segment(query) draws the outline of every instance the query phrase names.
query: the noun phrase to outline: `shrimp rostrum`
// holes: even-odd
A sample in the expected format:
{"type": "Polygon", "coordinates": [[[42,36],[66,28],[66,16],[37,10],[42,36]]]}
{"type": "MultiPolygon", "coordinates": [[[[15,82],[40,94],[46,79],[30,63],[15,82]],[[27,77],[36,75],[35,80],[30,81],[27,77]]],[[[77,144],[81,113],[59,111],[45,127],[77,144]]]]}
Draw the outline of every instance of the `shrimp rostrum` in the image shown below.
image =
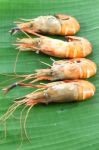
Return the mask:
{"type": "Polygon", "coordinates": [[[18,31],[23,30],[25,32],[32,34],[34,34],[34,32],[41,33],[47,34],[46,33],[54,35],[73,35],[77,32],[79,31],[80,27],[80,26],[77,20],[73,17],[67,15],[61,14],[57,14],[59,15],[51,16],[53,15],[47,16],[42,16],[32,19],[23,19],[22,18],[23,22],[17,22],[17,27],[13,28],[11,31],[12,34],[18,31]]]}
{"type": "Polygon", "coordinates": [[[44,36],[38,35],[40,37],[36,38],[29,38],[17,39],[17,43],[15,44],[20,51],[35,51],[39,52],[39,51],[48,55],[55,56],[53,57],[68,58],[78,58],[85,57],[91,53],[92,51],[92,46],[91,44],[87,39],[79,37],[73,36],[68,36],[66,37],[67,41],[59,40],[60,39],[55,39],[44,36]]]}

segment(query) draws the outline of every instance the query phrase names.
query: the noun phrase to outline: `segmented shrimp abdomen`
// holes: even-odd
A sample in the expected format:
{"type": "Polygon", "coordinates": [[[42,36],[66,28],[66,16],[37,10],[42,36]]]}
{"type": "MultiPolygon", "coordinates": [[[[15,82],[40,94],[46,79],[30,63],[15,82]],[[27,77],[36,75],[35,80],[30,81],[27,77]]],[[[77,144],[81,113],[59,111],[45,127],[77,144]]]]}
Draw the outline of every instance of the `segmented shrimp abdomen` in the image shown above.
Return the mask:
{"type": "Polygon", "coordinates": [[[69,16],[67,16],[67,20],[61,20],[61,33],[59,34],[64,35],[73,35],[80,30],[80,25],[77,20],[73,17],[69,16]]]}
{"type": "Polygon", "coordinates": [[[91,44],[87,39],[79,37],[73,36],[67,36],[68,40],[67,50],[66,53],[66,57],[71,58],[81,58],[85,57],[91,53],[92,51],[92,45],[91,44]]]}
{"type": "Polygon", "coordinates": [[[96,90],[94,85],[91,83],[87,81],[83,80],[79,80],[78,84],[77,82],[78,86],[78,94],[79,92],[78,97],[78,101],[86,100],[86,99],[90,98],[95,94],[95,90],[96,90]]]}
{"type": "Polygon", "coordinates": [[[95,86],[91,83],[87,81],[83,80],[64,80],[66,81],[57,82],[53,82],[52,86],[51,84],[49,84],[49,88],[48,89],[44,91],[45,99],[46,99],[48,103],[53,102],[65,102],[78,101],[82,101],[89,98],[93,96],[95,92],[95,86]]]}
{"type": "Polygon", "coordinates": [[[88,59],[84,58],[73,58],[75,59],[64,60],[56,61],[51,68],[51,72],[53,80],[57,80],[72,79],[81,79],[88,78],[96,74],[96,70],[97,70],[96,64],[92,61],[88,59]]]}
{"type": "Polygon", "coordinates": [[[96,74],[97,68],[96,64],[92,61],[88,59],[82,58],[81,59],[77,58],[76,60],[78,61],[80,66],[79,65],[80,73],[80,78],[87,78],[91,77],[96,74]],[[80,61],[81,61],[81,62],[80,63],[80,61]]]}

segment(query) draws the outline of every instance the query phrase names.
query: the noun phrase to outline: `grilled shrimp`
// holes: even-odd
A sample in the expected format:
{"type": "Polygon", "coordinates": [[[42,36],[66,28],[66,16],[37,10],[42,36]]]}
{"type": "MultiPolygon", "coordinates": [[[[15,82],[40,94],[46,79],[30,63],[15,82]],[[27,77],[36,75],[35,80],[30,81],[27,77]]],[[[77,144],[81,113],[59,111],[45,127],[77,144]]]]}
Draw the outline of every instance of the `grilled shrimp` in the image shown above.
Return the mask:
{"type": "MultiPolygon", "coordinates": [[[[45,88],[42,91],[29,94],[25,97],[23,101],[28,105],[32,105],[36,103],[42,103],[59,102],[66,102],[77,101],[81,101],[89,98],[93,96],[95,92],[95,86],[91,83],[87,81],[83,80],[63,80],[65,81],[60,81],[49,83],[46,85],[37,85],[37,86],[38,87],[45,88]]],[[[35,87],[36,87],[36,85],[34,86],[35,87]]]]}
{"type": "Polygon", "coordinates": [[[42,36],[38,35],[41,37],[37,38],[29,38],[17,39],[17,44],[15,44],[20,51],[35,51],[39,52],[40,51],[48,55],[49,55],[62,58],[77,58],[84,57],[88,55],[92,52],[92,46],[91,44],[87,39],[79,37],[73,36],[67,36],[67,41],[57,40],[59,39],[54,39],[44,36],[42,36]]]}
{"type": "Polygon", "coordinates": [[[15,83],[4,89],[4,90],[6,93],[14,88],[18,86],[29,86],[29,84],[28,85],[23,82],[26,81],[24,82],[29,81],[27,82],[30,83],[30,84],[41,80],[57,81],[58,80],[66,80],[73,79],[71,80],[78,79],[83,79],[88,78],[96,74],[96,72],[97,68],[95,63],[88,59],[84,58],[73,58],[75,59],[64,60],[54,61],[54,62],[50,68],[46,69],[40,69],[36,70],[34,74],[26,75],[25,75],[23,80],[20,81],[15,83]]]}
{"type": "Polygon", "coordinates": [[[86,100],[94,95],[95,91],[95,86],[91,83],[87,81],[83,80],[63,80],[65,81],[61,81],[49,83],[45,85],[27,85],[34,88],[38,88],[39,91],[35,91],[21,98],[16,99],[16,100],[8,110],[0,119],[3,122],[7,120],[18,107],[24,104],[27,106],[29,106],[29,109],[27,111],[26,118],[24,122],[24,129],[25,131],[25,126],[27,117],[31,108],[35,105],[39,103],[41,103],[48,104],[54,102],[52,103],[57,103],[70,102],[74,101],[78,102],[86,100]]]}
{"type": "MultiPolygon", "coordinates": [[[[96,65],[95,63],[88,59],[82,58],[73,58],[75,59],[65,60],[55,61],[51,67],[47,69],[40,69],[36,70],[36,72],[37,73],[33,74],[33,78],[34,78],[36,79],[31,82],[33,82],[41,80],[48,80],[53,81],[57,80],[72,79],[81,79],[88,78],[96,74],[96,69],[97,71],[96,65]]],[[[29,77],[32,78],[32,75],[29,77]]]]}
{"type": "Polygon", "coordinates": [[[41,33],[47,34],[46,33],[54,35],[73,35],[77,32],[79,31],[80,27],[80,26],[77,20],[73,17],[67,15],[61,14],[57,14],[59,15],[51,16],[52,15],[48,16],[42,16],[32,19],[21,19],[26,22],[21,22],[17,23],[17,27],[13,28],[11,31],[12,34],[20,30],[24,30],[22,31],[32,34],[34,34],[34,32],[41,33]]]}
{"type": "MultiPolygon", "coordinates": [[[[38,103],[42,103],[59,102],[66,102],[77,101],[81,101],[89,98],[93,96],[95,92],[95,86],[91,83],[89,81],[83,80],[62,80],[64,81],[59,81],[46,84],[42,85],[25,84],[26,87],[39,88],[39,90],[42,90],[38,92],[34,92],[27,95],[23,98],[22,99],[24,100],[18,101],[16,102],[18,103],[23,102],[21,103],[26,103],[26,105],[33,105],[38,103]]],[[[19,99],[21,99],[20,97],[19,99]]]]}

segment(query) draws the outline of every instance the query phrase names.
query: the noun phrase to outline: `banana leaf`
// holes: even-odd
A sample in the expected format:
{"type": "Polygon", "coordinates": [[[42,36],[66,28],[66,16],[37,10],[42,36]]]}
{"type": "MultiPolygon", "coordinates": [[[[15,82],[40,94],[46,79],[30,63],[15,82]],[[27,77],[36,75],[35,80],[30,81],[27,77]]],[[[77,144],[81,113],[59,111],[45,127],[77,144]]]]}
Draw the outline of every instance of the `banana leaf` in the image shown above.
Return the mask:
{"type": "MultiPolygon", "coordinates": [[[[24,106],[20,106],[10,118],[5,122],[0,122],[0,150],[11,150],[15,149],[26,150],[64,150],[98,150],[99,148],[99,91],[99,72],[97,72],[97,75],[89,79],[96,87],[96,92],[94,96],[90,100],[79,103],[72,103],[68,104],[64,103],[60,104],[50,104],[46,106],[41,104],[36,106],[32,108],[27,118],[26,127],[24,121],[28,108],[24,108],[24,106]],[[26,135],[25,128],[27,132],[26,135]]],[[[81,25],[81,30],[76,34],[79,36],[85,37],[89,39],[93,46],[93,53],[87,57],[97,63],[97,68],[99,64],[99,54],[98,50],[99,36],[99,0],[92,0],[88,1],[80,0],[21,0],[0,0],[0,116],[2,116],[13,103],[16,98],[23,96],[33,91],[33,89],[29,88],[17,88],[13,90],[6,95],[3,94],[2,88],[6,87],[6,86],[19,80],[20,79],[15,78],[15,72],[18,74],[26,74],[33,73],[35,69],[46,68],[46,66],[39,61],[43,61],[47,63],[52,64],[49,56],[42,54],[38,54],[31,52],[20,52],[16,65],[15,64],[16,59],[18,52],[13,45],[17,37],[27,37],[21,33],[14,36],[11,36],[8,31],[14,26],[14,21],[18,21],[20,17],[30,19],[42,15],[47,15],[61,13],[68,14],[76,17],[79,21],[81,25]]],[[[60,38],[58,35],[56,38],[60,38]]]]}

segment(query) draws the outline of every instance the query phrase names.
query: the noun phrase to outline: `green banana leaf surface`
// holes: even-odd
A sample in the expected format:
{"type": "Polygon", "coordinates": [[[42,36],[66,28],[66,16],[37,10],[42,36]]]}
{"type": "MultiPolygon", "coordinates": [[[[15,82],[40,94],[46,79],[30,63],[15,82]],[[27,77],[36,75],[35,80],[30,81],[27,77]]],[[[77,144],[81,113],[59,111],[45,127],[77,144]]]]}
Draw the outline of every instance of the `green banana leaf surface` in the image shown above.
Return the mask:
{"type": "MultiPolygon", "coordinates": [[[[24,150],[99,150],[99,86],[99,74],[98,70],[96,75],[88,80],[92,82],[96,87],[96,93],[90,100],[82,102],[76,103],[65,103],[44,105],[40,104],[32,108],[29,114],[26,123],[26,127],[24,121],[29,107],[20,106],[13,114],[7,121],[2,122],[1,118],[0,125],[0,150],[13,150],[17,149],[24,150]]],[[[41,61],[52,64],[49,56],[42,54],[37,54],[33,52],[22,52],[18,55],[18,51],[13,44],[14,44],[16,39],[26,37],[23,33],[19,33],[13,36],[10,35],[9,30],[15,26],[14,21],[19,21],[20,18],[24,18],[28,19],[36,17],[42,15],[48,15],[62,13],[70,15],[76,17],[80,23],[81,27],[80,31],[77,34],[77,36],[87,37],[93,46],[93,53],[87,57],[92,60],[96,63],[98,69],[99,61],[99,0],[49,0],[0,0],[0,116],[2,116],[13,103],[16,98],[23,96],[33,91],[35,89],[18,87],[10,92],[8,94],[4,95],[2,88],[19,80],[19,78],[15,78],[15,72],[18,74],[28,74],[34,73],[35,68],[36,69],[44,68],[48,67],[40,62],[41,61]],[[15,64],[17,56],[18,56],[17,62],[15,64]]],[[[54,38],[63,38],[58,36],[54,36],[54,38]]],[[[56,61],[57,59],[53,57],[56,61]]]]}

